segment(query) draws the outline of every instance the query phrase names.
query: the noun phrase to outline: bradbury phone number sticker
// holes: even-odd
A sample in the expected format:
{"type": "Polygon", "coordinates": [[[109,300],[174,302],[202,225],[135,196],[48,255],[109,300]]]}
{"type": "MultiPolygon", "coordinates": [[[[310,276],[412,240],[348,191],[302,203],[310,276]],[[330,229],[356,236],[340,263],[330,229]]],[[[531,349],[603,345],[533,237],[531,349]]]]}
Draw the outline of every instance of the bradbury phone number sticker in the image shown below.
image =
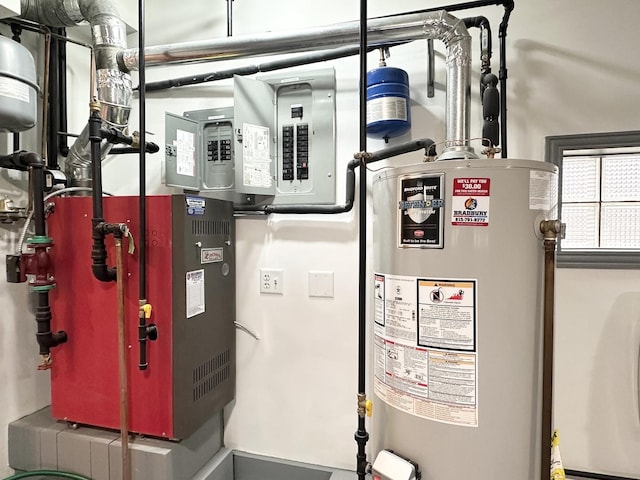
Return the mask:
{"type": "Polygon", "coordinates": [[[452,215],[451,224],[458,226],[489,226],[490,197],[490,178],[453,178],[452,215]]]}

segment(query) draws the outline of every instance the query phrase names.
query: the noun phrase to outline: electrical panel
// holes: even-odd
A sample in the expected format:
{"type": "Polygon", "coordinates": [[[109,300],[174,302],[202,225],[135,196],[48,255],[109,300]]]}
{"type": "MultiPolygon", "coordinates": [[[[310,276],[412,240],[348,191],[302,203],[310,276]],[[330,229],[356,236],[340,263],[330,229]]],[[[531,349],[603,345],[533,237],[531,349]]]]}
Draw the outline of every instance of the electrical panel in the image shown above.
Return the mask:
{"type": "Polygon", "coordinates": [[[167,113],[165,122],[166,144],[165,153],[166,185],[209,194],[233,200],[237,203],[266,204],[330,204],[335,202],[336,190],[335,167],[335,70],[330,68],[255,78],[234,77],[234,107],[188,111],[183,116],[167,113]]]}
{"type": "Polygon", "coordinates": [[[232,191],[235,187],[235,174],[233,130],[233,107],[198,110],[185,112],[183,116],[167,113],[165,119],[166,141],[165,154],[166,182],[168,186],[203,192],[212,191],[232,191]]]}
{"type": "Polygon", "coordinates": [[[236,142],[236,184],[246,187],[258,187],[250,193],[272,192],[274,199],[263,201],[256,199],[256,203],[290,204],[295,203],[318,204],[335,202],[335,72],[333,68],[258,77],[254,79],[235,76],[234,97],[236,142]],[[268,145],[263,140],[268,137],[270,141],[268,145]]]}

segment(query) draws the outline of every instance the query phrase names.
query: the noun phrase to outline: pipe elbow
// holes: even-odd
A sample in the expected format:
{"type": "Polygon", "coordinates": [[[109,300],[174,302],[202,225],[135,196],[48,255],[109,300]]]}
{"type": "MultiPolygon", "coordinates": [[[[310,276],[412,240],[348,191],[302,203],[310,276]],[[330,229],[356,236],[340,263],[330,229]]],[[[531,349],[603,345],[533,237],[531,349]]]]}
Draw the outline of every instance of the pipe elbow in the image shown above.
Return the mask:
{"type": "Polygon", "coordinates": [[[117,273],[115,268],[108,267],[106,264],[92,264],[92,270],[93,274],[96,279],[102,282],[109,282],[116,281],[117,273]]]}

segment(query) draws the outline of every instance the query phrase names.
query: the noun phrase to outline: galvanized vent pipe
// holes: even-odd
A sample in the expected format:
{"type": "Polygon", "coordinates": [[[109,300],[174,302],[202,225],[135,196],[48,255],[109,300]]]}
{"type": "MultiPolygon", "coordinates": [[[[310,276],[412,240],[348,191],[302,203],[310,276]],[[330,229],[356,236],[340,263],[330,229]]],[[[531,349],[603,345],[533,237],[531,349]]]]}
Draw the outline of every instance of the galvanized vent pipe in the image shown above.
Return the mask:
{"type": "MultiPolygon", "coordinates": [[[[367,23],[368,46],[373,46],[428,38],[442,40],[446,47],[447,80],[446,101],[446,147],[440,159],[459,158],[477,158],[468,144],[470,136],[470,86],[471,40],[463,21],[442,10],[432,12],[408,14],[385,18],[370,19],[367,23]]],[[[171,64],[202,63],[253,56],[321,50],[346,45],[357,45],[359,36],[359,21],[355,21],[282,33],[269,33],[246,36],[236,36],[216,39],[146,47],[144,57],[146,67],[171,64]]],[[[139,66],[139,49],[126,49],[117,55],[122,70],[137,70],[139,66]]]]}
{"type": "MultiPolygon", "coordinates": [[[[101,105],[101,116],[106,127],[114,127],[122,131],[127,125],[131,108],[132,84],[129,73],[118,65],[116,54],[127,47],[126,40],[126,26],[119,16],[117,6],[110,0],[21,0],[22,17],[46,25],[56,27],[74,26],[88,21],[90,25],[95,58],[97,79],[97,95],[101,105]]],[[[65,169],[72,185],[90,186],[90,155],[89,130],[87,125],[76,140],[71,148],[66,162],[65,169]]],[[[102,156],[106,155],[111,146],[107,141],[102,144],[102,156]]]]}

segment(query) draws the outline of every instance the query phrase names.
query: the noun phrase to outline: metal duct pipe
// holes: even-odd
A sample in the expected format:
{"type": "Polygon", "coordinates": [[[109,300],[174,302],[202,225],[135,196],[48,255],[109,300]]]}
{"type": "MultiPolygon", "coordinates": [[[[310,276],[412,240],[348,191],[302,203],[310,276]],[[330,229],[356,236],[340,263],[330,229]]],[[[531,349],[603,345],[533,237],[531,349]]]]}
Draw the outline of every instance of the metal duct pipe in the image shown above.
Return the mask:
{"type": "MultiPolygon", "coordinates": [[[[131,108],[132,90],[132,82],[127,70],[119,68],[116,53],[126,48],[126,26],[119,16],[115,4],[110,0],[21,0],[22,17],[40,23],[56,27],[74,26],[86,21],[90,22],[96,68],[97,88],[97,96],[101,106],[101,116],[106,127],[114,127],[122,131],[127,125],[131,108]]],[[[65,168],[72,185],[90,185],[90,155],[89,130],[87,125],[70,149],[65,168]]],[[[101,148],[102,158],[112,146],[105,142],[101,148]]]]}
{"type": "MultiPolygon", "coordinates": [[[[447,68],[446,116],[447,143],[442,158],[475,158],[473,151],[468,145],[470,126],[470,84],[471,38],[463,22],[445,11],[439,11],[395,16],[367,20],[368,46],[376,46],[427,38],[442,40],[447,48],[446,60],[447,68]]],[[[146,67],[162,65],[217,61],[251,56],[320,50],[346,45],[357,45],[359,36],[359,21],[349,22],[277,34],[269,33],[247,36],[236,36],[210,40],[146,47],[144,55],[146,67]]],[[[117,54],[122,70],[137,70],[139,65],[139,49],[128,49],[117,54]]]]}

